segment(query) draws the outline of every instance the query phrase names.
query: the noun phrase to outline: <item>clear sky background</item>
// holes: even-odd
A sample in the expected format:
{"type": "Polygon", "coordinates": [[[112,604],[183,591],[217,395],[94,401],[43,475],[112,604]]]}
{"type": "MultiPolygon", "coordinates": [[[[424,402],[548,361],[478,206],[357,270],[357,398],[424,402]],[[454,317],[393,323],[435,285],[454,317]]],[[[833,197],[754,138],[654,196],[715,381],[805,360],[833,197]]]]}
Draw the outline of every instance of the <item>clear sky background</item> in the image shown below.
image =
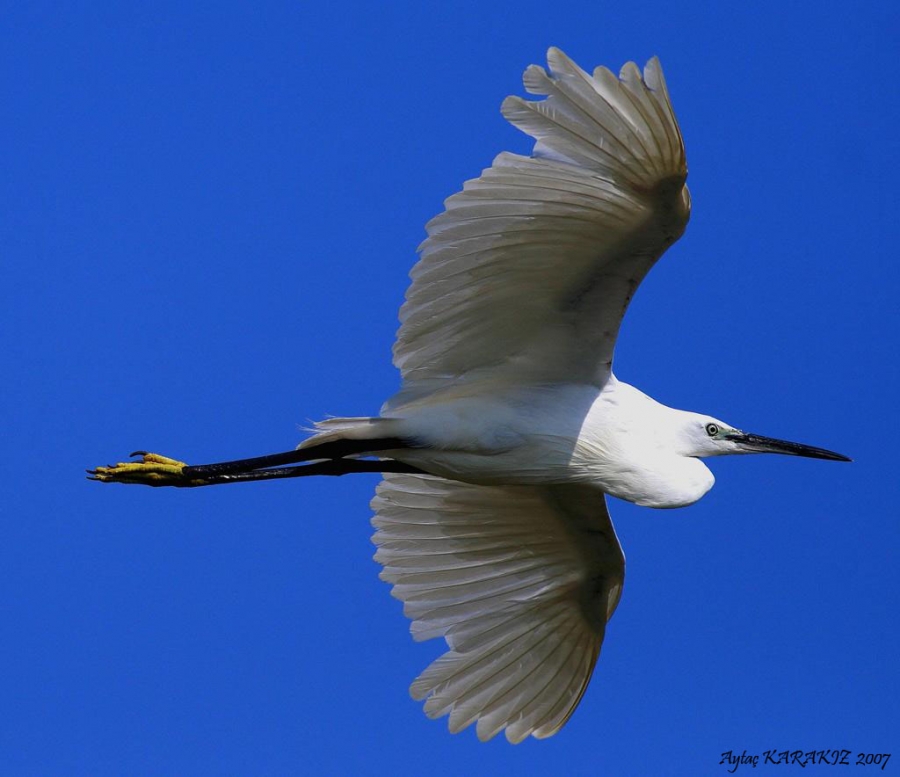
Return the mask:
{"type": "Polygon", "coordinates": [[[0,26],[0,211],[3,380],[0,576],[0,770],[4,775],[299,774],[718,774],[721,752],[832,748],[895,754],[885,773],[900,771],[898,447],[898,12],[894,3],[481,2],[457,3],[7,3],[0,26]],[[827,447],[855,457],[853,464],[759,456],[715,460],[717,486],[687,510],[653,511],[612,500],[611,511],[629,562],[626,585],[591,685],[568,726],[551,741],[479,744],[472,730],[453,737],[407,696],[408,683],[443,647],[412,642],[400,605],[377,578],[368,522],[375,475],[180,491],[104,486],[83,480],[83,470],[143,447],[199,463],[290,449],[312,418],[374,413],[399,382],[389,357],[398,310],[426,219],[503,149],[527,153],[532,143],[502,120],[498,105],[553,44],[587,68],[660,55],[687,145],[695,215],[685,236],[653,271],[634,301],[620,338],[616,374],[669,405],[711,413],[747,430],[827,447]]]}

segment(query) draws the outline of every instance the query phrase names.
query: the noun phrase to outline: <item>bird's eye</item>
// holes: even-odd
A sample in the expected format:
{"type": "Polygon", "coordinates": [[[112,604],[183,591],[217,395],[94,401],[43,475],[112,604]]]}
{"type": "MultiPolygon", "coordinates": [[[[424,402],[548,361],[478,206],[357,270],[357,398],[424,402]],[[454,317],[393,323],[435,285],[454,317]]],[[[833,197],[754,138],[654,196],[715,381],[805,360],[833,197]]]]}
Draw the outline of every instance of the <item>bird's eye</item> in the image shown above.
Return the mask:
{"type": "Polygon", "coordinates": [[[719,432],[719,426],[713,423],[710,423],[706,425],[705,429],[707,433],[710,437],[715,437],[719,432]]]}

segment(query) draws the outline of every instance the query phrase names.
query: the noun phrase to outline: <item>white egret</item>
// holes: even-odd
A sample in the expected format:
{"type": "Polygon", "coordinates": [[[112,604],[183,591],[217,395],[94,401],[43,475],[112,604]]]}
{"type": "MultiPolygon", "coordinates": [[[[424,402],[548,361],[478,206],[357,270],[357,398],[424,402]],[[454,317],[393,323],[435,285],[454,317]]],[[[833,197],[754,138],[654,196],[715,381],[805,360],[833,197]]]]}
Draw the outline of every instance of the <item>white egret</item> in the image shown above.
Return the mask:
{"type": "Polygon", "coordinates": [[[161,486],[198,486],[322,474],[386,472],[373,501],[376,557],[411,620],[415,640],[443,637],[449,648],[410,687],[430,717],[448,716],[452,732],[476,722],[478,737],[487,740],[503,729],[511,742],[555,734],[574,711],[590,677],[623,586],[624,558],[606,508],[605,494],[659,509],[689,505],[708,492],[715,480],[701,458],[720,455],[771,452],[843,461],[850,459],[831,451],[749,434],[710,416],[668,408],[614,377],[610,366],[622,317],[640,281],[687,225],[690,208],[684,147],[659,63],[652,58],[643,70],[628,62],[617,77],[601,66],[589,76],[557,49],[549,49],[549,72],[534,65],[524,72],[525,89],[546,99],[507,98],[501,109],[508,121],[537,140],[531,158],[503,152],[484,173],[446,201],[446,210],[430,222],[405,302],[393,357],[404,383],[376,417],[326,419],[294,452],[199,467],[145,452],[140,460],[90,470],[95,480],[161,486]]]}

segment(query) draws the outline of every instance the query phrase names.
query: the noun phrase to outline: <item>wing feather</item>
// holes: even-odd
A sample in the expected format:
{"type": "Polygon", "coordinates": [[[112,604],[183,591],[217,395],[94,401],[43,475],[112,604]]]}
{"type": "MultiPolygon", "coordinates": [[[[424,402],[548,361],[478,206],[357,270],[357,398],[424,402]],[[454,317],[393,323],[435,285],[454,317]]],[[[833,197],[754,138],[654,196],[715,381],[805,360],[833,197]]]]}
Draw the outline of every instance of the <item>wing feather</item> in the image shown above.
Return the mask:
{"type": "Polygon", "coordinates": [[[548,736],[560,728],[576,706],[588,682],[602,642],[607,621],[615,609],[624,576],[624,560],[607,513],[603,494],[584,486],[477,486],[424,475],[387,475],[373,500],[376,558],[384,567],[380,577],[393,585],[392,594],[403,602],[415,640],[443,637],[450,649],[423,671],[410,687],[411,696],[423,702],[428,717],[449,716],[449,730],[456,732],[475,722],[479,739],[490,739],[503,729],[511,742],[521,741],[529,735],[548,736]]]}
{"type": "Polygon", "coordinates": [[[525,89],[546,99],[534,101],[509,96],[502,105],[503,116],[537,140],[531,158],[503,152],[479,178],[466,182],[462,191],[445,200],[445,211],[430,221],[402,311],[394,358],[404,377],[404,390],[386,406],[386,411],[436,386],[507,370],[518,381],[584,381],[601,385],[608,377],[618,327],[633,292],[653,263],[683,231],[689,214],[684,148],[659,61],[652,58],[642,73],[632,62],[624,65],[618,78],[603,67],[588,75],[556,48],[548,52],[549,71],[533,65],[524,72],[525,89]]]}

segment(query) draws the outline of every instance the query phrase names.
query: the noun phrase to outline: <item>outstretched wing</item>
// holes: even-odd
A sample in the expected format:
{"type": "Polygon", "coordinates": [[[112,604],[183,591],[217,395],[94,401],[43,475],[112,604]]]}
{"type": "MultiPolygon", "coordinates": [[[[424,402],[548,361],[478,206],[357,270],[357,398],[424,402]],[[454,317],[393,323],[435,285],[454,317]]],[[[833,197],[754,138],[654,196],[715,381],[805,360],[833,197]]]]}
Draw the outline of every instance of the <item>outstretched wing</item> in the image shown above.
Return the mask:
{"type": "Polygon", "coordinates": [[[430,222],[400,317],[402,323],[394,349],[394,360],[404,377],[404,393],[416,393],[438,383],[508,370],[511,380],[580,381],[603,384],[608,376],[619,324],[634,291],[657,258],[683,233],[689,214],[684,147],[658,60],[652,58],[642,73],[632,62],[625,65],[618,78],[602,67],[589,76],[557,49],[549,49],[549,72],[532,65],[523,75],[527,92],[548,96],[540,102],[508,96],[501,109],[508,121],[538,140],[531,158],[503,152],[483,174],[445,201],[446,210],[430,222]]]}
{"type": "Polygon", "coordinates": [[[624,580],[624,559],[607,511],[603,494],[586,486],[479,486],[422,475],[386,475],[373,499],[376,558],[384,567],[380,577],[393,585],[393,595],[402,601],[416,641],[443,636],[450,649],[435,661],[411,684],[412,697],[425,701],[425,713],[433,718],[449,714],[449,729],[454,733],[477,721],[477,736],[486,741],[505,728],[507,740],[518,743],[530,735],[547,738],[560,729],[575,709],[591,677],[608,621],[617,605],[624,580]]]}

